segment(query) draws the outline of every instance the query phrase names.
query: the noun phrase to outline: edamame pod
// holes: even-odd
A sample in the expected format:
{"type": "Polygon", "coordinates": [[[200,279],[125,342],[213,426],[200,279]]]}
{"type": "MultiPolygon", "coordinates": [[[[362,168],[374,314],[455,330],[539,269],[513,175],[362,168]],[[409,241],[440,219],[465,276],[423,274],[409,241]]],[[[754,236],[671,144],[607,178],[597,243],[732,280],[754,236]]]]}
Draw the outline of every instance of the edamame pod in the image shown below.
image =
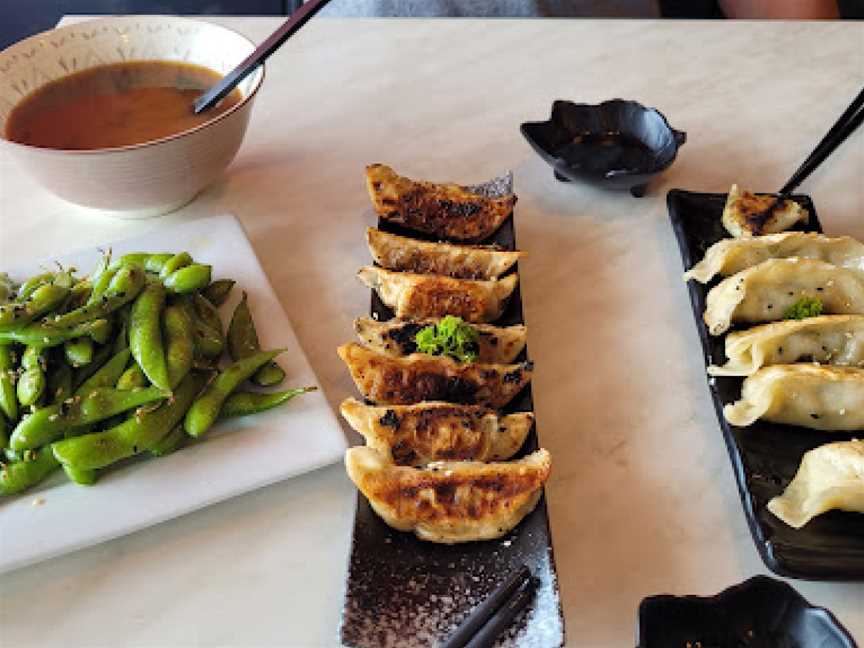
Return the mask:
{"type": "Polygon", "coordinates": [[[193,259],[188,252],[182,252],[174,255],[164,263],[159,272],[159,276],[163,280],[176,271],[193,263],[193,259]]]}
{"type": "Polygon", "coordinates": [[[23,302],[30,298],[34,291],[41,286],[52,282],[55,274],[51,272],[46,272],[34,276],[25,281],[19,288],[17,298],[19,302],[23,302]]]}
{"type": "Polygon", "coordinates": [[[235,392],[226,399],[221,409],[219,418],[228,418],[256,414],[273,408],[301,394],[317,390],[315,386],[310,386],[275,392],[266,393],[256,392],[235,392]]]}
{"type": "Polygon", "coordinates": [[[94,352],[93,341],[89,338],[85,337],[75,338],[64,343],[64,354],[67,361],[73,368],[89,365],[93,360],[94,352]]]}
{"type": "Polygon", "coordinates": [[[14,359],[12,349],[8,346],[0,346],[0,410],[12,424],[18,419],[18,404],[15,385],[14,359]]]}
{"type": "Polygon", "coordinates": [[[73,378],[73,384],[76,389],[85,382],[104,366],[107,361],[114,355],[112,345],[108,344],[103,344],[95,349],[91,362],[76,369],[73,378]]]}
{"type": "Polygon", "coordinates": [[[183,380],[173,394],[173,398],[167,401],[157,409],[130,418],[124,422],[108,430],[56,442],[52,446],[55,457],[65,465],[69,465],[81,470],[95,470],[152,448],[162,439],[179,423],[206,380],[203,375],[191,371],[183,380]]]}
{"type": "Polygon", "coordinates": [[[177,301],[177,304],[184,308],[193,325],[193,333],[196,352],[205,358],[210,359],[218,359],[221,355],[224,349],[225,343],[224,336],[221,330],[221,320],[219,329],[210,326],[199,317],[198,313],[193,304],[191,298],[182,298],[177,301]]]}
{"type": "Polygon", "coordinates": [[[117,389],[127,391],[132,389],[145,387],[149,384],[147,379],[140,367],[135,363],[124,371],[118,379],[116,386],[117,389]]]}
{"type": "Polygon", "coordinates": [[[162,389],[170,389],[170,385],[162,339],[160,321],[165,299],[165,290],[162,284],[157,281],[150,281],[134,303],[131,312],[129,338],[131,352],[136,361],[152,384],[162,389]]]}
{"type": "Polygon", "coordinates": [[[112,356],[102,367],[83,382],[80,385],[75,391],[75,395],[82,396],[98,388],[109,387],[114,387],[117,383],[124,371],[132,354],[128,349],[124,349],[112,356]]]}
{"type": "Polygon", "coordinates": [[[257,353],[231,365],[221,372],[209,383],[200,396],[189,409],[184,420],[184,428],[191,437],[200,437],[210,428],[217,418],[225,400],[241,383],[247,379],[259,368],[271,360],[285,349],[257,353]]]}
{"type": "Polygon", "coordinates": [[[48,476],[59,464],[50,447],[38,449],[31,458],[7,464],[0,467],[0,495],[10,495],[18,493],[40,482],[48,476]]]}
{"type": "MultiPolygon", "coordinates": [[[[247,301],[247,296],[245,291],[232,316],[227,334],[229,353],[235,361],[249,356],[261,350],[256,330],[247,301]]],[[[262,386],[269,386],[277,384],[284,379],[286,373],[274,362],[270,362],[258,370],[252,378],[253,382],[262,386]]]]}
{"type": "Polygon", "coordinates": [[[165,356],[170,386],[172,389],[177,386],[186,374],[191,370],[194,357],[194,339],[192,323],[183,307],[177,304],[173,304],[166,307],[163,313],[162,319],[165,356]]]}
{"type": "Polygon", "coordinates": [[[164,266],[174,255],[170,253],[157,253],[148,255],[148,257],[145,263],[145,269],[149,272],[159,274],[164,266]]]}
{"type": "Polygon", "coordinates": [[[211,282],[202,292],[203,296],[215,307],[221,306],[227,299],[232,289],[236,282],[230,279],[222,279],[211,282]]]}
{"type": "MultiPolygon", "coordinates": [[[[50,324],[56,327],[71,326],[98,318],[104,318],[125,304],[134,300],[143,289],[145,282],[145,273],[142,267],[135,265],[121,267],[112,277],[105,291],[93,302],[65,314],[54,317],[50,324]]],[[[96,292],[96,286],[94,286],[94,295],[96,292]]]]}
{"type": "Polygon", "coordinates": [[[20,376],[16,388],[17,399],[20,405],[25,407],[35,404],[44,392],[46,388],[46,378],[44,373],[41,368],[38,368],[25,370],[20,376]]]}
{"type": "Polygon", "coordinates": [[[117,267],[111,263],[111,255],[110,250],[103,253],[98,264],[91,273],[89,277],[90,289],[90,293],[85,304],[93,304],[100,300],[117,271],[117,267]]]}
{"type": "Polygon", "coordinates": [[[88,486],[95,483],[97,476],[95,470],[85,470],[79,469],[69,466],[63,465],[63,469],[68,478],[76,484],[88,486]]]}
{"type": "Polygon", "coordinates": [[[188,294],[203,289],[210,283],[211,275],[211,266],[202,264],[191,264],[175,271],[164,278],[164,284],[167,290],[176,294],[188,294]]]}
{"type": "Polygon", "coordinates": [[[60,437],[69,429],[102,421],[133,408],[171,396],[168,392],[153,387],[127,391],[108,388],[98,388],[83,396],[76,396],[61,403],[38,409],[29,416],[20,421],[11,435],[10,444],[14,450],[21,450],[38,448],[60,437]]]}
{"type": "Polygon", "coordinates": [[[39,317],[53,310],[64,302],[69,293],[69,289],[52,283],[48,283],[38,287],[25,302],[11,302],[0,306],[0,331],[9,331],[10,329],[23,327],[39,317]]]}
{"type": "Polygon", "coordinates": [[[97,343],[104,343],[110,335],[111,329],[111,322],[106,319],[97,319],[73,326],[67,327],[62,327],[41,323],[35,323],[15,329],[5,330],[0,330],[0,347],[16,342],[21,344],[43,348],[60,345],[69,340],[87,335],[97,343]]]}
{"type": "Polygon", "coordinates": [[[21,365],[26,370],[39,368],[45,370],[46,368],[46,360],[44,354],[44,349],[32,346],[27,346],[24,351],[21,358],[21,365]]]}
{"type": "Polygon", "coordinates": [[[170,433],[160,440],[149,449],[150,454],[157,457],[165,456],[172,453],[181,448],[189,437],[185,434],[182,423],[173,428],[170,433]]]}

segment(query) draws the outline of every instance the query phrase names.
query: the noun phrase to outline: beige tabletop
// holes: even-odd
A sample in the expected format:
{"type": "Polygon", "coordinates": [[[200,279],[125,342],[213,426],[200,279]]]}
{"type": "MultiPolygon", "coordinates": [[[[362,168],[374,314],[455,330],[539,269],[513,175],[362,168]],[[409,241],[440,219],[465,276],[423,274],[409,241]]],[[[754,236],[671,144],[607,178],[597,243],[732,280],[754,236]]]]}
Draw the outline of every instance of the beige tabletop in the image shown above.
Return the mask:
{"type": "MultiPolygon", "coordinates": [[[[135,222],[109,220],[54,199],[0,156],[0,268],[227,210],[239,215],[333,407],[355,390],[334,349],[351,337],[351,318],[366,312],[369,296],[353,275],[368,259],[362,229],[373,221],[363,182],[363,165],[381,160],[415,177],[472,183],[513,168],[518,196],[516,223],[520,246],[530,254],[520,265],[531,349],[537,368],[534,391],[540,438],[555,460],[548,496],[569,646],[632,646],[637,605],[643,596],[660,592],[710,594],[765,570],[751,541],[711,402],[677,248],[665,209],[665,191],[672,187],[724,192],[735,181],[759,190],[777,189],[804,158],[864,82],[864,24],[592,21],[350,20],[318,19],[272,58],[244,147],[225,177],[186,208],[161,219],[135,222]],[[521,121],[544,119],[556,97],[591,102],[616,97],[633,98],[662,110],[689,138],[674,166],[643,200],[560,183],[518,134],[521,121]]],[[[6,574],[0,580],[0,643],[4,646],[335,646],[352,522],[355,493],[341,466],[332,466],[105,544],[6,574]]],[[[806,182],[827,231],[864,237],[864,136],[858,135],[806,182]]],[[[864,640],[864,584],[794,583],[810,601],[831,608],[859,640],[864,640]]],[[[260,41],[278,24],[278,19],[226,18],[217,21],[260,41]]]]}

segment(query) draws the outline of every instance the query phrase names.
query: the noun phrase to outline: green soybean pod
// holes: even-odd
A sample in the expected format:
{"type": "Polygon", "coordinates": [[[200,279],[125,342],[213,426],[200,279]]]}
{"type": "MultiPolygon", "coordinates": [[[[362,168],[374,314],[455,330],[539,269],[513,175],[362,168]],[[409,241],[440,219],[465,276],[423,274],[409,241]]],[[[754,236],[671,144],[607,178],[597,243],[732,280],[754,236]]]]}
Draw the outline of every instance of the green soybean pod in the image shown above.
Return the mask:
{"type": "Polygon", "coordinates": [[[98,303],[102,298],[111,282],[118,271],[120,267],[109,266],[103,267],[99,266],[91,278],[91,290],[85,305],[92,305],[98,303]]]}
{"type": "Polygon", "coordinates": [[[130,319],[129,341],[132,355],[152,384],[163,389],[170,389],[170,385],[161,332],[161,315],[165,301],[165,288],[159,281],[150,281],[133,304],[130,319]]]}
{"type": "Polygon", "coordinates": [[[201,291],[203,295],[215,308],[221,306],[227,299],[236,282],[231,279],[220,279],[214,281],[201,291]]]}
{"type": "Polygon", "coordinates": [[[164,280],[164,279],[177,270],[193,263],[193,259],[188,252],[182,252],[174,255],[164,263],[159,273],[159,277],[164,280]]]}
{"type": "Polygon", "coordinates": [[[10,346],[0,346],[0,410],[10,422],[16,421],[18,417],[18,404],[15,385],[16,374],[14,368],[14,358],[12,350],[10,346]]]}
{"type": "Polygon", "coordinates": [[[18,402],[21,406],[29,406],[35,404],[44,392],[46,388],[46,378],[44,372],[39,368],[26,370],[22,373],[18,380],[16,391],[18,402]]]}
{"type": "Polygon", "coordinates": [[[315,386],[310,386],[275,392],[264,393],[260,392],[234,392],[227,398],[222,406],[219,418],[229,418],[256,414],[276,407],[289,400],[301,394],[317,390],[315,386]]]}
{"type": "Polygon", "coordinates": [[[44,353],[44,349],[34,346],[27,346],[24,351],[21,358],[21,366],[26,370],[39,368],[46,369],[46,361],[44,353]]]}
{"type": "Polygon", "coordinates": [[[73,368],[81,367],[92,363],[94,354],[94,350],[93,341],[88,337],[81,337],[76,339],[70,340],[64,343],[64,354],[67,361],[73,368]]]}
{"type": "Polygon", "coordinates": [[[54,456],[51,447],[46,447],[35,451],[30,458],[10,463],[0,468],[0,495],[10,495],[18,493],[44,480],[60,464],[54,456]]]}
{"type": "Polygon", "coordinates": [[[247,379],[259,368],[271,360],[285,349],[257,353],[231,365],[221,372],[209,383],[200,396],[189,409],[184,420],[184,428],[191,437],[200,437],[209,429],[218,417],[224,401],[241,383],[247,379]]]}
{"type": "Polygon", "coordinates": [[[162,320],[165,355],[170,385],[172,389],[178,385],[183,378],[192,368],[194,357],[194,342],[193,325],[185,309],[178,304],[171,304],[164,309],[162,320]]]}
{"type": "Polygon", "coordinates": [[[50,272],[46,272],[34,276],[25,281],[18,290],[18,301],[21,302],[28,300],[35,290],[41,286],[52,282],[54,278],[54,273],[50,272]]]}
{"type": "Polygon", "coordinates": [[[73,326],[63,327],[56,327],[50,324],[35,323],[9,330],[0,330],[0,346],[7,346],[12,343],[16,343],[43,348],[60,345],[69,340],[87,335],[97,343],[102,343],[110,336],[111,328],[111,322],[105,319],[98,319],[73,326]]]}
{"type": "MultiPolygon", "coordinates": [[[[247,296],[244,292],[240,301],[236,307],[230,323],[227,336],[229,353],[234,360],[239,360],[261,350],[256,330],[247,301],[247,296]]],[[[269,386],[277,384],[284,379],[286,373],[274,362],[270,362],[259,369],[252,377],[252,381],[262,386],[269,386]]]]}
{"type": "Polygon", "coordinates": [[[38,287],[25,302],[10,302],[6,304],[0,305],[0,330],[7,330],[24,326],[40,316],[50,312],[63,304],[69,293],[69,289],[48,282],[38,287]]]}
{"type": "Polygon", "coordinates": [[[125,391],[146,387],[149,383],[146,376],[137,364],[133,364],[124,371],[118,379],[116,383],[116,388],[125,391]]]}
{"type": "Polygon", "coordinates": [[[99,296],[97,300],[67,313],[54,317],[50,325],[57,327],[71,326],[98,318],[104,318],[136,298],[143,288],[145,283],[145,273],[142,267],[135,265],[121,267],[112,277],[104,293],[99,296]]]}
{"type": "Polygon", "coordinates": [[[108,388],[95,389],[84,396],[77,396],[58,404],[37,409],[29,416],[24,418],[18,423],[11,436],[10,445],[15,450],[35,449],[53,441],[72,429],[106,420],[118,414],[143,405],[167,398],[171,393],[152,387],[143,389],[127,391],[108,388]]]}
{"type": "Polygon", "coordinates": [[[211,325],[202,319],[194,304],[194,297],[185,296],[176,301],[186,311],[193,324],[193,332],[196,352],[207,359],[218,359],[224,350],[225,340],[221,327],[221,320],[218,320],[218,312],[214,321],[211,314],[207,315],[211,325]],[[218,327],[214,324],[218,321],[218,327]]]}
{"type": "Polygon", "coordinates": [[[202,264],[191,264],[175,271],[163,279],[166,290],[175,294],[189,294],[200,290],[206,287],[210,283],[211,277],[211,266],[202,264]]]}
{"type": "Polygon", "coordinates": [[[190,372],[183,380],[173,394],[173,398],[169,399],[157,409],[131,417],[122,423],[105,431],[58,441],[52,444],[55,457],[64,464],[83,470],[96,470],[107,466],[115,462],[148,450],[153,447],[171,431],[183,418],[190,405],[203,386],[206,379],[202,374],[190,372]]]}
{"type": "Polygon", "coordinates": [[[131,356],[129,349],[124,349],[113,355],[95,372],[80,384],[75,391],[75,395],[83,396],[98,388],[115,386],[123,373],[128,363],[131,356]]]}
{"type": "Polygon", "coordinates": [[[174,255],[170,253],[157,253],[155,254],[149,254],[145,263],[145,269],[151,273],[159,274],[164,266],[174,255]]]}
{"type": "Polygon", "coordinates": [[[84,470],[64,465],[63,469],[68,478],[75,483],[80,485],[89,486],[95,483],[97,478],[96,470],[84,470]]]}
{"type": "Polygon", "coordinates": [[[75,389],[87,381],[96,373],[101,370],[108,361],[113,355],[113,350],[112,345],[106,343],[94,348],[93,356],[91,362],[76,369],[73,376],[73,385],[75,389]]]}
{"type": "Polygon", "coordinates": [[[165,456],[174,452],[182,447],[189,438],[186,434],[181,423],[173,428],[169,434],[164,437],[149,448],[150,454],[157,457],[165,456]]]}

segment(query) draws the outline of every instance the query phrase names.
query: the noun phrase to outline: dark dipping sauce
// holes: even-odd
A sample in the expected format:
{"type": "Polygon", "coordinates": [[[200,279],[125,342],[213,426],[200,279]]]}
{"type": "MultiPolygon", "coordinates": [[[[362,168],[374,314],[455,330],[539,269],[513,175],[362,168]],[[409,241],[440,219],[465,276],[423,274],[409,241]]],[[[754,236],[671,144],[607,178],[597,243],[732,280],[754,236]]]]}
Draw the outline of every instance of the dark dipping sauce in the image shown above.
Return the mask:
{"type": "Polygon", "coordinates": [[[603,175],[617,171],[630,171],[652,168],[656,156],[649,147],[636,138],[615,132],[596,134],[588,134],[576,137],[569,143],[555,151],[555,155],[567,161],[569,165],[585,172],[603,175]]]}
{"type": "Polygon", "coordinates": [[[192,102],[220,79],[221,75],[205,67],[186,63],[166,61],[139,61],[93,67],[48,83],[23,99],[12,111],[7,121],[5,137],[10,141],[38,147],[69,150],[86,150],[112,148],[139,144],[171,136],[204,124],[242,101],[242,95],[237,88],[217,105],[199,116],[193,113],[192,102]]]}

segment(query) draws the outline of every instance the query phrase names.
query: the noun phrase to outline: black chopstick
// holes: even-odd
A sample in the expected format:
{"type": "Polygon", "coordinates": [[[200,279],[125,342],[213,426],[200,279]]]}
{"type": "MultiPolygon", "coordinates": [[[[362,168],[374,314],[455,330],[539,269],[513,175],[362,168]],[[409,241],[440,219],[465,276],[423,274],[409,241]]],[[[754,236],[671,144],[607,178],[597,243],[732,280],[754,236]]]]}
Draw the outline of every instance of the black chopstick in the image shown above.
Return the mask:
{"type": "Polygon", "coordinates": [[[315,14],[331,0],[310,0],[301,5],[278,30],[273,33],[233,70],[226,75],[215,85],[193,102],[193,110],[196,115],[213,106],[230,93],[234,88],[238,84],[261,64],[289,38],[302,28],[315,14]]]}
{"type": "Polygon", "coordinates": [[[523,566],[504,581],[480,604],[473,610],[440,648],[454,648],[490,646],[496,637],[531,600],[536,584],[527,566],[523,566]]]}
{"type": "Polygon", "coordinates": [[[862,89],[811,154],[798,169],[780,191],[780,195],[787,195],[796,189],[828,156],[864,122],[864,89],[862,89]]]}

